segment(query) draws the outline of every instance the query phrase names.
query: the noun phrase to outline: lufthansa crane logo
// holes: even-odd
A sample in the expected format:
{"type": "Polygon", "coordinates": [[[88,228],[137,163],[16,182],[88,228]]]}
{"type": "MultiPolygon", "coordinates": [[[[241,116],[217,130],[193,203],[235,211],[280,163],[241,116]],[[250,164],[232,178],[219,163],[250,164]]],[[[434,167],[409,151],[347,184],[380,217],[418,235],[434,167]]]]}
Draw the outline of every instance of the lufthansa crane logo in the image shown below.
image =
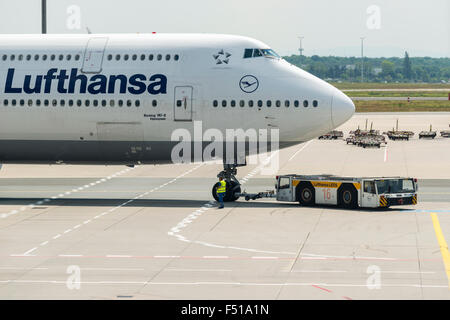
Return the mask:
{"type": "Polygon", "coordinates": [[[247,93],[251,93],[258,89],[259,85],[259,81],[258,80],[255,76],[251,75],[246,75],[240,79],[239,85],[242,91],[246,92],[247,93]]]}

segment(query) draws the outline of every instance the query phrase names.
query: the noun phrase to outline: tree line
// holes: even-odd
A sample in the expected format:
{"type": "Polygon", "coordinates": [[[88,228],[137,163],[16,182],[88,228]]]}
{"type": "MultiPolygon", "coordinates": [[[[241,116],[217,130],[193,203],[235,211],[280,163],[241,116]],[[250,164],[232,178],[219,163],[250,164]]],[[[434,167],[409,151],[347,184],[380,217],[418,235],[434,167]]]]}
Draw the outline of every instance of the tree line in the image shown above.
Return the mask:
{"type": "Polygon", "coordinates": [[[450,82],[450,58],[410,57],[406,51],[403,58],[396,57],[386,58],[372,58],[364,57],[362,65],[362,57],[348,57],[322,56],[314,55],[310,57],[306,56],[292,55],[288,57],[284,57],[285,60],[323,79],[338,81],[361,81],[361,67],[363,64],[363,77],[364,81],[377,82],[446,82],[450,82]]]}

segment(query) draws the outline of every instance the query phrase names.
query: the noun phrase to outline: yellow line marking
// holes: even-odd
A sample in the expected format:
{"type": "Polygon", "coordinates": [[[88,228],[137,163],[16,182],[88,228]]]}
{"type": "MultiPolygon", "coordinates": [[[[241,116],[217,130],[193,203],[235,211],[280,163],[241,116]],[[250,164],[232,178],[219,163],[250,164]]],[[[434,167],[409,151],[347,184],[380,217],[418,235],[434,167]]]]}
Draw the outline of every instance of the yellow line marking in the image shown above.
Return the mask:
{"type": "Polygon", "coordinates": [[[430,213],[432,220],[438,243],[439,243],[440,249],[444,263],[446,273],[448,280],[449,290],[450,288],[450,255],[449,251],[448,246],[442,232],[438,218],[436,213],[430,213]]]}

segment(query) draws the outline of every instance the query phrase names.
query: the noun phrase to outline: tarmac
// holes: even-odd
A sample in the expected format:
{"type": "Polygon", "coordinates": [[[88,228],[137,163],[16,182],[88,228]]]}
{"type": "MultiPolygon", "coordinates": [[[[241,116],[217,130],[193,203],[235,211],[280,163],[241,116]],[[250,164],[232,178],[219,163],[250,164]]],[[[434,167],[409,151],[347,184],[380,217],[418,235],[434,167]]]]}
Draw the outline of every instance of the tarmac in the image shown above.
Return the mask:
{"type": "Polygon", "coordinates": [[[402,206],[381,210],[351,210],[322,206],[310,208],[268,199],[247,202],[242,199],[218,211],[211,195],[211,188],[222,165],[211,163],[126,167],[120,166],[4,165],[0,172],[0,299],[334,299],[338,300],[383,299],[450,299],[450,257],[447,243],[450,239],[450,138],[440,138],[439,130],[449,130],[450,113],[371,113],[356,115],[341,128],[345,137],[358,126],[364,129],[366,119],[382,132],[391,129],[399,118],[399,130],[411,130],[417,134],[409,141],[391,141],[379,149],[365,149],[350,145],[341,140],[333,141],[314,140],[279,151],[277,172],[261,172],[262,164],[252,164],[238,169],[238,178],[247,192],[256,192],[274,188],[276,174],[332,174],[348,176],[406,176],[419,178],[418,205],[402,206]],[[418,132],[429,129],[430,123],[439,134],[435,140],[418,140],[418,132]]]}

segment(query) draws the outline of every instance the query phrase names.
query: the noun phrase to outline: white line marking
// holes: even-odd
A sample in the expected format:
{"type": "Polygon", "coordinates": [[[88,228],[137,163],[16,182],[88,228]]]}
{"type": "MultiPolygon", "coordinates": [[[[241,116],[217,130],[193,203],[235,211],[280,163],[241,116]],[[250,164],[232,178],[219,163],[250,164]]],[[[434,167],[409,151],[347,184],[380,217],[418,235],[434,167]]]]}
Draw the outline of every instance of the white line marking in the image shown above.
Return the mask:
{"type": "Polygon", "coordinates": [[[292,160],[295,156],[306,148],[313,140],[311,140],[307,142],[304,146],[294,153],[294,155],[293,155],[289,158],[288,162],[292,160]]]}
{"type": "Polygon", "coordinates": [[[170,256],[172,255],[156,255],[152,257],[157,258],[180,258],[180,256],[174,255],[170,256]]]}
{"type": "MultiPolygon", "coordinates": [[[[41,200],[40,200],[35,203],[30,204],[19,209],[22,211],[22,212],[29,208],[31,209],[37,205],[40,205],[44,203],[42,202],[49,202],[52,200],[54,200],[65,197],[65,196],[69,195],[74,192],[80,191],[86,188],[89,188],[103,182],[108,181],[105,179],[101,179],[89,184],[87,184],[82,187],[76,188],[66,192],[61,193],[56,196],[52,196],[52,197],[41,200]]],[[[6,218],[13,215],[17,214],[19,211],[17,210],[13,210],[8,213],[0,215],[0,218],[6,218]]],[[[123,170],[120,172],[124,173],[130,170],[123,170]]]]}
{"type": "Polygon", "coordinates": [[[388,148],[389,147],[385,146],[384,157],[384,162],[387,162],[388,156],[388,148]]]}
{"type": "Polygon", "coordinates": [[[59,238],[60,237],[62,236],[59,234],[53,237],[54,240],[55,238],[55,240],[59,238]]]}
{"type": "Polygon", "coordinates": [[[22,255],[26,256],[30,254],[30,253],[37,249],[37,247],[35,247],[27,251],[22,255]]]}

